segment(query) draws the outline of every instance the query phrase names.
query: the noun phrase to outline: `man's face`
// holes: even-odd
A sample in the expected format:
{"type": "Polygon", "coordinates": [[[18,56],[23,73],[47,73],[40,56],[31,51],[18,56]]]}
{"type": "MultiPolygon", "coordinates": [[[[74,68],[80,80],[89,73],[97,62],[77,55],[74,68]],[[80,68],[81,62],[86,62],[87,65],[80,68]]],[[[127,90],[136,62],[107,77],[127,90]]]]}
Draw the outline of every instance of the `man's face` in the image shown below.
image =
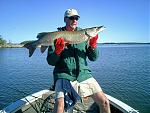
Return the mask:
{"type": "Polygon", "coordinates": [[[66,26],[69,26],[74,29],[77,27],[78,23],[78,21],[79,17],[77,16],[72,16],[70,17],[65,17],[65,20],[64,21],[66,22],[66,26]]]}

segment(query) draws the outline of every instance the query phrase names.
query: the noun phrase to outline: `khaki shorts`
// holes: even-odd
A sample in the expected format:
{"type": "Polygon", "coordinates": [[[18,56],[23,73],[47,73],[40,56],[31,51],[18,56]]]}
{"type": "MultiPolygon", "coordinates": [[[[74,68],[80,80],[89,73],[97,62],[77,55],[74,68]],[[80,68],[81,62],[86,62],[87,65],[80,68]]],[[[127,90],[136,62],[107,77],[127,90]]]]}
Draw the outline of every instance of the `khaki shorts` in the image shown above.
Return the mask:
{"type": "MultiPolygon", "coordinates": [[[[93,78],[90,78],[84,81],[79,83],[78,81],[70,82],[71,83],[73,87],[76,91],[81,97],[86,97],[94,94],[95,93],[101,92],[102,90],[100,86],[96,80],[92,77],[93,78]]],[[[55,99],[58,98],[64,97],[64,95],[63,91],[60,90],[60,86],[61,84],[59,78],[56,82],[55,86],[55,90],[56,94],[55,92],[56,96],[55,94],[55,99]]]]}

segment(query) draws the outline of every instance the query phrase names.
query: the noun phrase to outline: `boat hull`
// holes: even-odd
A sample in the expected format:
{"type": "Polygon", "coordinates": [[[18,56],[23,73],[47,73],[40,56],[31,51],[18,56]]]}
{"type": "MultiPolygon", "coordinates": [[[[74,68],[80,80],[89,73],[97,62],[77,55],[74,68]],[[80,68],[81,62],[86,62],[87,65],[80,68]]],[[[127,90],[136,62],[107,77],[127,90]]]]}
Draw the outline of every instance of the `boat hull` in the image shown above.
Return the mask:
{"type": "MultiPolygon", "coordinates": [[[[54,98],[55,92],[53,91],[47,90],[43,90],[28,96],[13,103],[2,110],[0,110],[0,113],[52,113],[54,106],[54,98]]],[[[77,104],[71,109],[64,113],[99,113],[99,108],[95,102],[90,98],[84,98],[83,97],[82,102],[77,102],[77,104]]],[[[140,113],[134,109],[121,101],[111,96],[106,94],[106,95],[110,102],[111,109],[111,113],[140,113]]]]}

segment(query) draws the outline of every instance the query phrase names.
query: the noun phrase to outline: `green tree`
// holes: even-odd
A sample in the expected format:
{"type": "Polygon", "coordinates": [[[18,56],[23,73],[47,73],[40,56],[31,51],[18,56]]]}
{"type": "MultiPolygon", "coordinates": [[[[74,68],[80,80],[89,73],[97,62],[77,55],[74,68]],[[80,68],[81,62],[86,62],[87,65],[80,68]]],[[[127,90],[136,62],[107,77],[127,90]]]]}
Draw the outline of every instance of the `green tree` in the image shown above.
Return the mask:
{"type": "Polygon", "coordinates": [[[2,35],[0,35],[0,45],[4,45],[8,42],[2,38],[2,35]]]}

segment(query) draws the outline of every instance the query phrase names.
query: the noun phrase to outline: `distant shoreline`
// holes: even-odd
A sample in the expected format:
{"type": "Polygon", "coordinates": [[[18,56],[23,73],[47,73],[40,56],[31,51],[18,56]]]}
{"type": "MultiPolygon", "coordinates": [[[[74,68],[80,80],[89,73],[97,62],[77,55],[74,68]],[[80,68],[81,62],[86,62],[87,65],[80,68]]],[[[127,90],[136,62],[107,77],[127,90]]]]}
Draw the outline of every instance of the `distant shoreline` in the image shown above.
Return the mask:
{"type": "MultiPolygon", "coordinates": [[[[135,45],[136,44],[137,45],[150,44],[150,43],[138,43],[134,42],[136,43],[131,42],[125,43],[127,42],[123,43],[99,43],[97,44],[108,45],[135,45]]],[[[23,44],[6,44],[4,45],[0,45],[0,48],[23,48],[23,44]]]]}
{"type": "Polygon", "coordinates": [[[4,45],[0,45],[0,48],[23,48],[23,45],[21,44],[6,44],[4,45]]]}

